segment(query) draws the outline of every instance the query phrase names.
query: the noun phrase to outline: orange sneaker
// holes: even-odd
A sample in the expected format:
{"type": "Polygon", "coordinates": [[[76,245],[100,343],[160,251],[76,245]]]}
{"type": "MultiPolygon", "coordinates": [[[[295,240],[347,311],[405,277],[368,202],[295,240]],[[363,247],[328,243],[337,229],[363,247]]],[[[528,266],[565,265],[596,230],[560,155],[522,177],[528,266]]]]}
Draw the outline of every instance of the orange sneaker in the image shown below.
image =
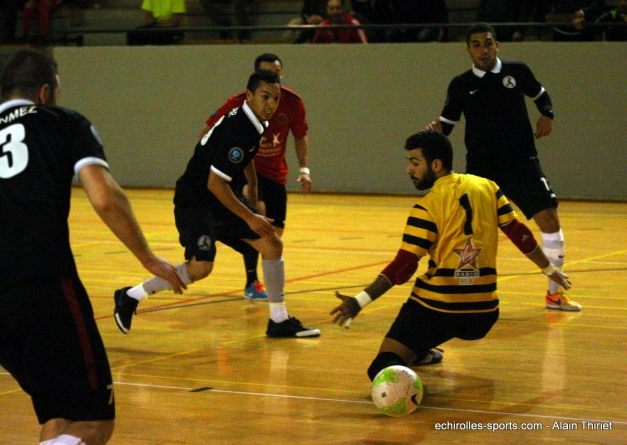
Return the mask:
{"type": "Polygon", "coordinates": [[[547,293],[545,299],[546,308],[559,310],[566,311],[581,311],[582,308],[580,304],[574,301],[570,300],[566,294],[562,290],[554,294],[550,294],[547,290],[547,293]]]}

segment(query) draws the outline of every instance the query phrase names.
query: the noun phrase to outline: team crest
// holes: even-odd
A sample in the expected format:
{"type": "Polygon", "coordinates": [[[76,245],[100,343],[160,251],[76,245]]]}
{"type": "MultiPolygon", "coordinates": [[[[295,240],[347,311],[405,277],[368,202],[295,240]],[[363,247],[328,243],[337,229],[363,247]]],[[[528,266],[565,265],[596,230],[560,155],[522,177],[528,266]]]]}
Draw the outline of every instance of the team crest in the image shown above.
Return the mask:
{"type": "Polygon", "coordinates": [[[284,113],[282,113],[278,115],[278,121],[281,125],[285,125],[287,122],[287,115],[284,113]]]}
{"type": "Polygon", "coordinates": [[[238,147],[232,147],[228,153],[228,157],[231,162],[236,164],[241,162],[244,158],[244,153],[242,149],[238,147]]]}
{"type": "Polygon", "coordinates": [[[454,277],[460,279],[460,285],[472,285],[474,282],[474,278],[479,277],[480,273],[476,263],[476,259],[483,249],[481,248],[475,248],[472,239],[468,239],[463,248],[454,248],[453,252],[460,257],[459,263],[455,270],[454,277]]]}
{"type": "Polygon", "coordinates": [[[197,241],[197,245],[200,250],[207,251],[211,250],[212,242],[210,237],[206,235],[202,235],[197,241]]]}
{"type": "Polygon", "coordinates": [[[511,89],[515,87],[516,85],[516,81],[514,77],[510,76],[505,76],[502,81],[503,85],[507,88],[511,89]]]}

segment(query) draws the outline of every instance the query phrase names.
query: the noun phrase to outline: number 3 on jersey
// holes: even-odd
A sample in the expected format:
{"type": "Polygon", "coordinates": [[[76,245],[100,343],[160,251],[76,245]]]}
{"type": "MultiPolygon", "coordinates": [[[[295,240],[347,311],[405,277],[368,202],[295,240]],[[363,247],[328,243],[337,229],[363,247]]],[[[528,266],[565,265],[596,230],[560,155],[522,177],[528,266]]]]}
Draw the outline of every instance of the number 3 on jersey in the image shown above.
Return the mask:
{"type": "Polygon", "coordinates": [[[28,164],[29,157],[28,148],[23,142],[25,137],[25,130],[23,124],[14,124],[4,129],[0,130],[0,178],[5,179],[10,178],[22,172],[28,164]]]}

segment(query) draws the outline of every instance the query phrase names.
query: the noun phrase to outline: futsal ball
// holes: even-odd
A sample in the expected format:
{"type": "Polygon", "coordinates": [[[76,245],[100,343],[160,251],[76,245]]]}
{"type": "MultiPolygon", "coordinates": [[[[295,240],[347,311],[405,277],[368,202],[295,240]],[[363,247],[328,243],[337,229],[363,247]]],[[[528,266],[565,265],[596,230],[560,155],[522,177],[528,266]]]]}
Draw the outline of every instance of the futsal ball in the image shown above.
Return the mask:
{"type": "Polygon", "coordinates": [[[373,401],[375,405],[380,412],[393,417],[400,417],[411,413],[416,410],[421,402],[423,395],[423,386],[421,381],[415,372],[408,368],[400,365],[395,365],[386,368],[379,372],[373,381],[371,391],[373,401]]]}

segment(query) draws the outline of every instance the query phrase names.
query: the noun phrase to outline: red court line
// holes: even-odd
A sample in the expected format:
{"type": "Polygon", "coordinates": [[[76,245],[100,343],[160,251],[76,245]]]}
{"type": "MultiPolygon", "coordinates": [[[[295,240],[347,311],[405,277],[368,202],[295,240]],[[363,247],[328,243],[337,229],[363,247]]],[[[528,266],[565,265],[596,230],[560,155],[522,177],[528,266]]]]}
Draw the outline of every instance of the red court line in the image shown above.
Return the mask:
{"type": "MultiPolygon", "coordinates": [[[[218,294],[212,294],[183,301],[178,301],[151,307],[149,309],[136,311],[139,313],[147,311],[152,311],[178,305],[192,303],[221,296],[236,294],[241,292],[240,289],[218,294]]],[[[376,266],[389,263],[389,261],[379,261],[381,262],[372,263],[360,266],[353,267],[315,274],[305,276],[288,280],[286,280],[286,283],[296,282],[308,279],[340,273],[344,272],[357,270],[376,266]]],[[[113,314],[102,316],[94,318],[97,320],[112,318],[113,314]]]]}

